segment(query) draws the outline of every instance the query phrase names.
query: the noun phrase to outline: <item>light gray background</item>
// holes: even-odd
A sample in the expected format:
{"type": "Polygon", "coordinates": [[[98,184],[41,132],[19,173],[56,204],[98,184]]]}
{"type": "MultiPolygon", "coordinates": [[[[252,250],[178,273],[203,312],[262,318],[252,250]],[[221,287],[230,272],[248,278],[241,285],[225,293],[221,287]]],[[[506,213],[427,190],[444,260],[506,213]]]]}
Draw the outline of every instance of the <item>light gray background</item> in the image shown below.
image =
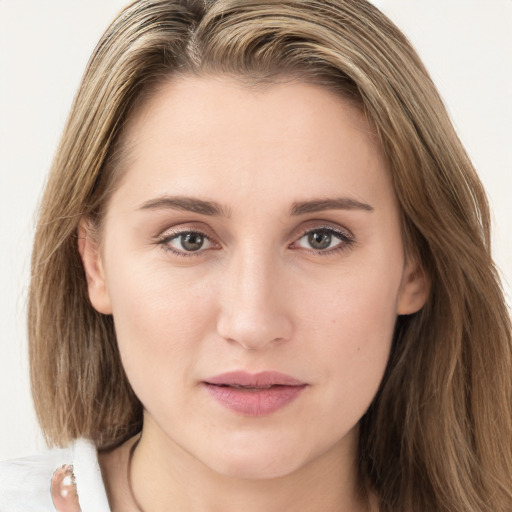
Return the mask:
{"type": "MultiPolygon", "coordinates": [[[[36,209],[46,175],[76,89],[90,54],[103,31],[120,9],[130,2],[121,0],[0,0],[0,459],[26,455],[45,448],[33,412],[29,390],[26,348],[25,309],[29,271],[30,248],[36,209]]],[[[479,171],[489,195],[494,218],[494,256],[502,272],[508,302],[512,302],[512,0],[374,0],[375,4],[388,14],[409,37],[426,63],[446,102],[459,133],[479,171]]]]}

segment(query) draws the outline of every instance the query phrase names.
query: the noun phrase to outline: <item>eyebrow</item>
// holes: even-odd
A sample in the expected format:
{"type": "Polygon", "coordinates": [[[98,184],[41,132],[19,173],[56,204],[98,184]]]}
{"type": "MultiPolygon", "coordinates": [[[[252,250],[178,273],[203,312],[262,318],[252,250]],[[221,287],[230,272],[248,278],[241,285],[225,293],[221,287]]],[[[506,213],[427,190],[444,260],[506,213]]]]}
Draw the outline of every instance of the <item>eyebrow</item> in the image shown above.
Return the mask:
{"type": "Polygon", "coordinates": [[[310,213],[314,213],[329,210],[361,210],[371,212],[375,209],[370,205],[351,198],[341,197],[343,198],[336,198],[317,200],[313,200],[301,202],[297,202],[293,204],[290,213],[293,216],[297,216],[310,213]]]}
{"type": "Polygon", "coordinates": [[[196,198],[181,196],[169,196],[165,195],[144,202],[139,208],[139,210],[148,210],[171,209],[186,211],[209,216],[217,216],[230,217],[230,211],[213,201],[207,201],[196,198]]]}
{"type": "MultiPolygon", "coordinates": [[[[190,197],[180,196],[169,196],[165,195],[144,202],[139,208],[139,210],[148,210],[171,209],[186,211],[209,216],[215,216],[230,217],[231,212],[218,203],[213,201],[208,201],[190,197]]],[[[290,210],[290,215],[297,216],[310,213],[314,213],[332,209],[337,210],[360,210],[372,212],[375,209],[370,205],[351,198],[330,198],[332,199],[313,200],[298,202],[294,203],[290,210]]]]}

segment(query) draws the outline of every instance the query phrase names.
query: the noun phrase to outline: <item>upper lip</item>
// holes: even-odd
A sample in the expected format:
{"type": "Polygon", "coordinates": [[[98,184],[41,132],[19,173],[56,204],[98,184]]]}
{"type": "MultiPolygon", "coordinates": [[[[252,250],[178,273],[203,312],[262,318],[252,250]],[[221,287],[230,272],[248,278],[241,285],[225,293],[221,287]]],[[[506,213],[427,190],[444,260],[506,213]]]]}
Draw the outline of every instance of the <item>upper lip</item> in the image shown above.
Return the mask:
{"type": "Polygon", "coordinates": [[[245,371],[234,371],[231,372],[220,374],[207,379],[204,382],[211,384],[222,386],[238,386],[258,388],[264,388],[277,385],[288,386],[304,386],[306,383],[290,376],[276,371],[264,371],[254,374],[249,373],[245,371]]]}

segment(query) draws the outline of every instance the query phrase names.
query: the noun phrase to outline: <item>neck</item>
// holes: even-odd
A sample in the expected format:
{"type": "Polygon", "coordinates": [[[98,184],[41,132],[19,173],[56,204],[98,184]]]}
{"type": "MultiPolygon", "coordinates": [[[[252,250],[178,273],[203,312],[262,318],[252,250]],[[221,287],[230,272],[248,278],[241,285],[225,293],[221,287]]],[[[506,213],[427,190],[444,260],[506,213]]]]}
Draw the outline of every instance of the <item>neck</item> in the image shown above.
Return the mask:
{"type": "Polygon", "coordinates": [[[185,451],[166,436],[156,434],[151,426],[146,423],[142,436],[133,454],[130,471],[133,494],[141,512],[153,511],[228,512],[243,510],[247,512],[281,512],[288,509],[297,512],[309,512],[316,509],[325,512],[367,512],[371,508],[357,484],[356,452],[357,432],[352,433],[350,441],[346,439],[338,446],[286,475],[262,478],[242,478],[232,475],[225,475],[213,470],[195,457],[185,451]]]}

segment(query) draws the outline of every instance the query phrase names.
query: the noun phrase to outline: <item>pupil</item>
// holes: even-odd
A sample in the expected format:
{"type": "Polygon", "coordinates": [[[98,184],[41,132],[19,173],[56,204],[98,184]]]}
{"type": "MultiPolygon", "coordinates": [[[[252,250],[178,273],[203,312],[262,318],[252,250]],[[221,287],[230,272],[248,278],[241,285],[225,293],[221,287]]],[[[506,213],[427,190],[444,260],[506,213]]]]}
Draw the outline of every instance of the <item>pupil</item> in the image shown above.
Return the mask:
{"type": "Polygon", "coordinates": [[[203,245],[204,239],[203,235],[196,233],[189,233],[182,236],[181,244],[184,249],[188,251],[196,251],[200,249],[203,245]]]}
{"type": "Polygon", "coordinates": [[[311,247],[315,249],[325,249],[329,247],[331,243],[332,237],[330,233],[326,231],[316,231],[308,234],[308,241],[311,247]]]}

